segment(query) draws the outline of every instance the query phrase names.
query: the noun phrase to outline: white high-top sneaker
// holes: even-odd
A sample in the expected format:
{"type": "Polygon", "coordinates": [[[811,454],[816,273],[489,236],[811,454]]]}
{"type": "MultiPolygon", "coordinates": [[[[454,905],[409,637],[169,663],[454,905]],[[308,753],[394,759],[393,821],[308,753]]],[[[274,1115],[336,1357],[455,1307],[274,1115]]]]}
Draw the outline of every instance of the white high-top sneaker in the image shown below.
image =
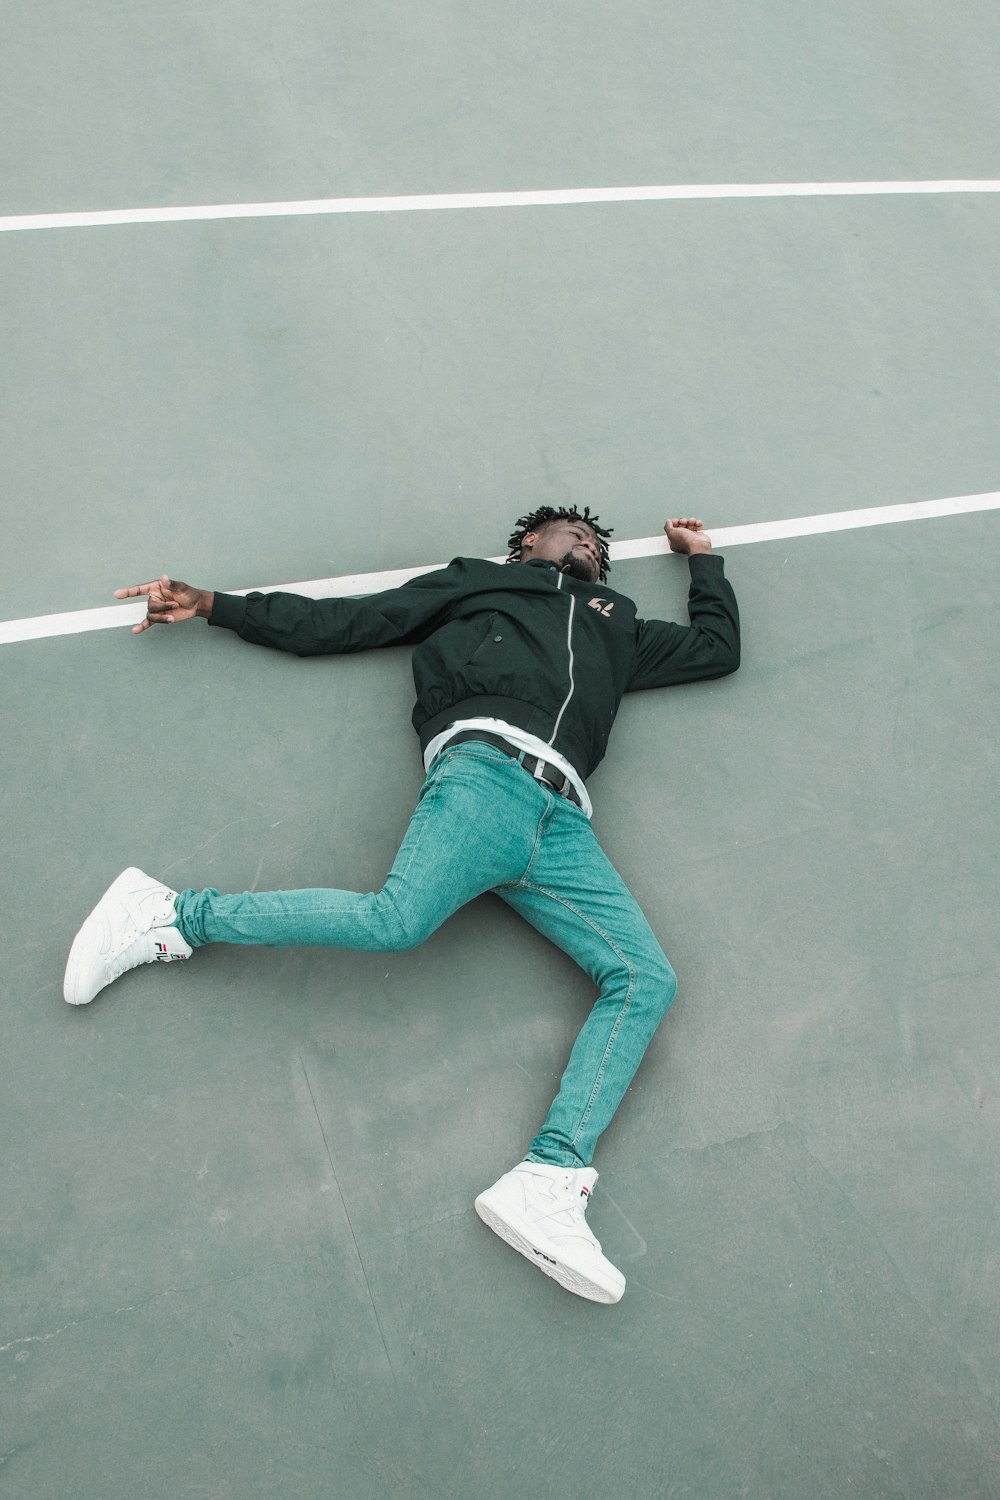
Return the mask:
{"type": "Polygon", "coordinates": [[[625,1290],[625,1276],[605,1257],[586,1221],[585,1211],[598,1175],[592,1168],[571,1169],[524,1160],[475,1199],[476,1213],[494,1232],[567,1290],[587,1299],[608,1304],[619,1302],[625,1290]]]}
{"type": "Polygon", "coordinates": [[[193,950],[174,924],[176,892],[132,866],[116,879],[81,927],[71,947],[64,978],[64,998],[69,1004],[87,1004],[106,986],[128,970],[144,963],[190,958],[193,950]]]}

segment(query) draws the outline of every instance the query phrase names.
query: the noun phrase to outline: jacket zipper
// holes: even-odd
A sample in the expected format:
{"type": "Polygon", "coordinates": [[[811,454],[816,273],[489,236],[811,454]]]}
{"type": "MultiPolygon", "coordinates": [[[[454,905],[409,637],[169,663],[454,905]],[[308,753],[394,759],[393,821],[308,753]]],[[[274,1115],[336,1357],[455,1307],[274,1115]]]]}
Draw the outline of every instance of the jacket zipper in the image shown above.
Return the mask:
{"type": "MultiPolygon", "coordinates": [[[[568,596],[570,605],[569,612],[567,635],[567,643],[569,662],[569,692],[561,706],[548,744],[553,749],[563,715],[575,691],[574,670],[574,656],[572,644],[572,630],[575,608],[575,597],[572,593],[568,596]]],[[[561,592],[563,576],[560,572],[557,576],[557,587],[561,592]]]]}

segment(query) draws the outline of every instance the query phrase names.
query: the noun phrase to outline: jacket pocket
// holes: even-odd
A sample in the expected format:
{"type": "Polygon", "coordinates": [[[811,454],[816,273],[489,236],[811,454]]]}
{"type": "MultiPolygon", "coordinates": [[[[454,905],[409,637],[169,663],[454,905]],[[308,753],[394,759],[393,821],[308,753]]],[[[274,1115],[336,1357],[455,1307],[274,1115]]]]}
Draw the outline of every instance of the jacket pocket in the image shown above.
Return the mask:
{"type": "Polygon", "coordinates": [[[494,637],[498,634],[497,627],[498,617],[496,613],[491,613],[486,626],[483,630],[478,643],[468,659],[470,665],[480,659],[486,652],[494,637]]]}

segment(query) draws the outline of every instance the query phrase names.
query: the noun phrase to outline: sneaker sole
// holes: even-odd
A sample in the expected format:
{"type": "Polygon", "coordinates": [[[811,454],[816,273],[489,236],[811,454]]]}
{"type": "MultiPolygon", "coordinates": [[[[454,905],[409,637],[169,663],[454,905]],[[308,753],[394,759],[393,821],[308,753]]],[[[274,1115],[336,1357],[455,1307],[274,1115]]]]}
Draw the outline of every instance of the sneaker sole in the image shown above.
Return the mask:
{"type": "Polygon", "coordinates": [[[625,1278],[621,1277],[620,1284],[611,1286],[600,1283],[582,1272],[554,1258],[532,1240],[528,1223],[513,1216],[505,1216],[490,1204],[487,1192],[475,1200],[475,1210],[480,1219],[503,1240],[545,1274],[567,1290],[585,1299],[604,1304],[616,1304],[621,1298],[625,1289],[625,1278]]]}

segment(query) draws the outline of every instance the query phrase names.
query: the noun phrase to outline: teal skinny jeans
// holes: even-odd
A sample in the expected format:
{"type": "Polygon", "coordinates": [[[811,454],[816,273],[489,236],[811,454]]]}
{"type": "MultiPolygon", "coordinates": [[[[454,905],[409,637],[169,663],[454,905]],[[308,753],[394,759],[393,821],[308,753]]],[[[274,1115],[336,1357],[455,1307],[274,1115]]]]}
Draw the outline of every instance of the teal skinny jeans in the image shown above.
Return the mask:
{"type": "Polygon", "coordinates": [[[402,951],[421,944],[454,912],[479,894],[491,890],[586,970],[600,992],[574,1044],[555,1100],[528,1153],[529,1159],[573,1168],[590,1164],[599,1135],[610,1122],[676,989],[676,978],[639,907],[602,850],[585,813],[538,782],[505,753],[482,742],[467,742],[442,752],[430,769],[405,838],[382,890],[373,894],[323,888],[225,896],[214,890],[184,890],[176,900],[177,926],[193,947],[216,942],[278,946],[315,945],[367,951],[402,951]]]}

